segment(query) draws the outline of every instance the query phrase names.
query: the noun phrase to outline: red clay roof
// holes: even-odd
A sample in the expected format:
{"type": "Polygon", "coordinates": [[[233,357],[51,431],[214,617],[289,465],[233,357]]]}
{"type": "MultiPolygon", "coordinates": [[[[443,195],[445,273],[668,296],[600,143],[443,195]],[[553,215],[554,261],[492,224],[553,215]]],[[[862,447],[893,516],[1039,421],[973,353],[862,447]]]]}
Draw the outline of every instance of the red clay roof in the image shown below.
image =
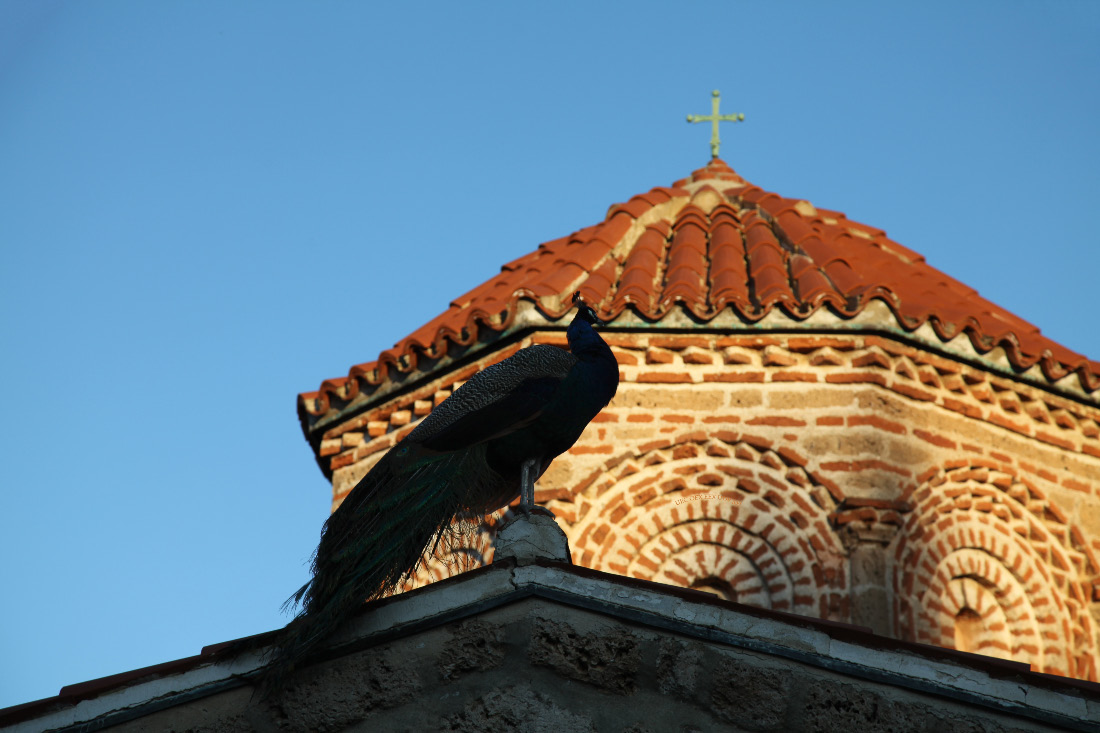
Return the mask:
{"type": "Polygon", "coordinates": [[[530,300],[548,319],[557,320],[571,309],[569,296],[576,290],[608,320],[628,308],[649,321],[659,321],[678,303],[704,323],[730,307],[750,323],[760,320],[777,307],[794,319],[804,319],[826,305],[841,318],[853,318],[875,297],[887,304],[903,328],[913,330],[928,322],[944,342],[964,331],[980,354],[1001,346],[1014,367],[1024,370],[1038,363],[1050,382],[1075,372],[1086,393],[1100,388],[1100,365],[1044,337],[1036,327],[980,297],[977,292],[926,264],[922,256],[887,238],[883,231],[847,219],[842,213],[820,209],[805,201],[784,198],[749,184],[718,158],[707,165],[667,188],[659,187],[612,207],[603,222],[538,246],[537,250],[504,265],[499,275],[453,301],[449,309],[372,361],[352,367],[347,377],[324,381],[318,391],[299,395],[299,409],[316,416],[328,411],[330,394],[349,400],[358,390],[348,380],[378,385],[387,380],[390,369],[411,372],[420,353],[440,358],[450,344],[468,345],[477,340],[480,328],[502,331],[513,322],[520,299],[530,300]]]}

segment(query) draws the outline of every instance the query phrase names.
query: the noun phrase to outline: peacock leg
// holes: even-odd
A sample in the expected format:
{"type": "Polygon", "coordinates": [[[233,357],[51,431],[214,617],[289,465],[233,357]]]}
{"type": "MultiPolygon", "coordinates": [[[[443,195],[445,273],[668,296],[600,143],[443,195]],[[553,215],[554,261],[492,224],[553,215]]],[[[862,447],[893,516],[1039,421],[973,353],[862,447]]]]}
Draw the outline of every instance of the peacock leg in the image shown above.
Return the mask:
{"type": "Polygon", "coordinates": [[[520,508],[529,519],[531,515],[531,511],[534,506],[534,478],[536,471],[537,461],[533,459],[524,461],[521,468],[521,501],[520,508]]]}

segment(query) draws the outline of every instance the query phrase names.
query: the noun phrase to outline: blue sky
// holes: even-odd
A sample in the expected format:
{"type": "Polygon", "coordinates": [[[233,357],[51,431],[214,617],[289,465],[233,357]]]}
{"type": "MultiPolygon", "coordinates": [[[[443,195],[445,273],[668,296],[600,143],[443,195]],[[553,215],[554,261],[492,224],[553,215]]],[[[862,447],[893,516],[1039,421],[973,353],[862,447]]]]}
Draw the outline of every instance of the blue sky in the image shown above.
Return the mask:
{"type": "Polygon", "coordinates": [[[301,434],[295,414],[295,395],[372,358],[537,244],[602,220],[609,205],[686,175],[709,159],[708,126],[686,124],[686,113],[708,113],[710,89],[722,89],[724,112],[745,112],[747,121],[724,128],[722,158],[757,185],[870,223],[1070,348],[1100,360],[1095,314],[1100,97],[1100,4],[1092,2],[752,3],[481,3],[65,2],[0,0],[0,382],[5,392],[0,437],[0,707],[53,695],[64,685],[194,654],[203,645],[281,627],[280,603],[307,579],[306,563],[329,507],[330,491],[301,434]]]}

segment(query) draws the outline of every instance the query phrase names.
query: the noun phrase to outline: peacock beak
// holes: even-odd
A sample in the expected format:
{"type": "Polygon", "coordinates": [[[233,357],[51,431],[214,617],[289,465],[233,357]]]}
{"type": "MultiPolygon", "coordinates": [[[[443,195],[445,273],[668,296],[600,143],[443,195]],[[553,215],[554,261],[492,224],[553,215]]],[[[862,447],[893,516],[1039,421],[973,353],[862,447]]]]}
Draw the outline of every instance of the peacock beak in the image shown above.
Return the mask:
{"type": "Polygon", "coordinates": [[[594,328],[606,326],[608,322],[603,320],[598,317],[594,309],[589,306],[581,297],[579,290],[573,294],[572,300],[573,304],[578,308],[579,315],[594,328]]]}

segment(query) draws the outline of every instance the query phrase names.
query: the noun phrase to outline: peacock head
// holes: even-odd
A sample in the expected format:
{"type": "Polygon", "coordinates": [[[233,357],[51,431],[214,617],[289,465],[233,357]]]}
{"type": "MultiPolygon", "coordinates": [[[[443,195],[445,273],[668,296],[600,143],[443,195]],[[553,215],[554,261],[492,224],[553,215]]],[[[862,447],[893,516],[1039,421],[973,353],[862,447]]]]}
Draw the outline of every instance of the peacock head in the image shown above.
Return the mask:
{"type": "Polygon", "coordinates": [[[577,308],[578,312],[576,317],[596,328],[607,324],[599,318],[594,310],[584,302],[580,295],[579,290],[573,294],[572,301],[577,308]]]}
{"type": "Polygon", "coordinates": [[[597,316],[595,311],[582,300],[578,291],[573,297],[573,304],[578,308],[577,313],[567,329],[566,335],[570,351],[576,355],[588,353],[610,355],[608,347],[595,330],[598,327],[606,324],[597,316]]]}

